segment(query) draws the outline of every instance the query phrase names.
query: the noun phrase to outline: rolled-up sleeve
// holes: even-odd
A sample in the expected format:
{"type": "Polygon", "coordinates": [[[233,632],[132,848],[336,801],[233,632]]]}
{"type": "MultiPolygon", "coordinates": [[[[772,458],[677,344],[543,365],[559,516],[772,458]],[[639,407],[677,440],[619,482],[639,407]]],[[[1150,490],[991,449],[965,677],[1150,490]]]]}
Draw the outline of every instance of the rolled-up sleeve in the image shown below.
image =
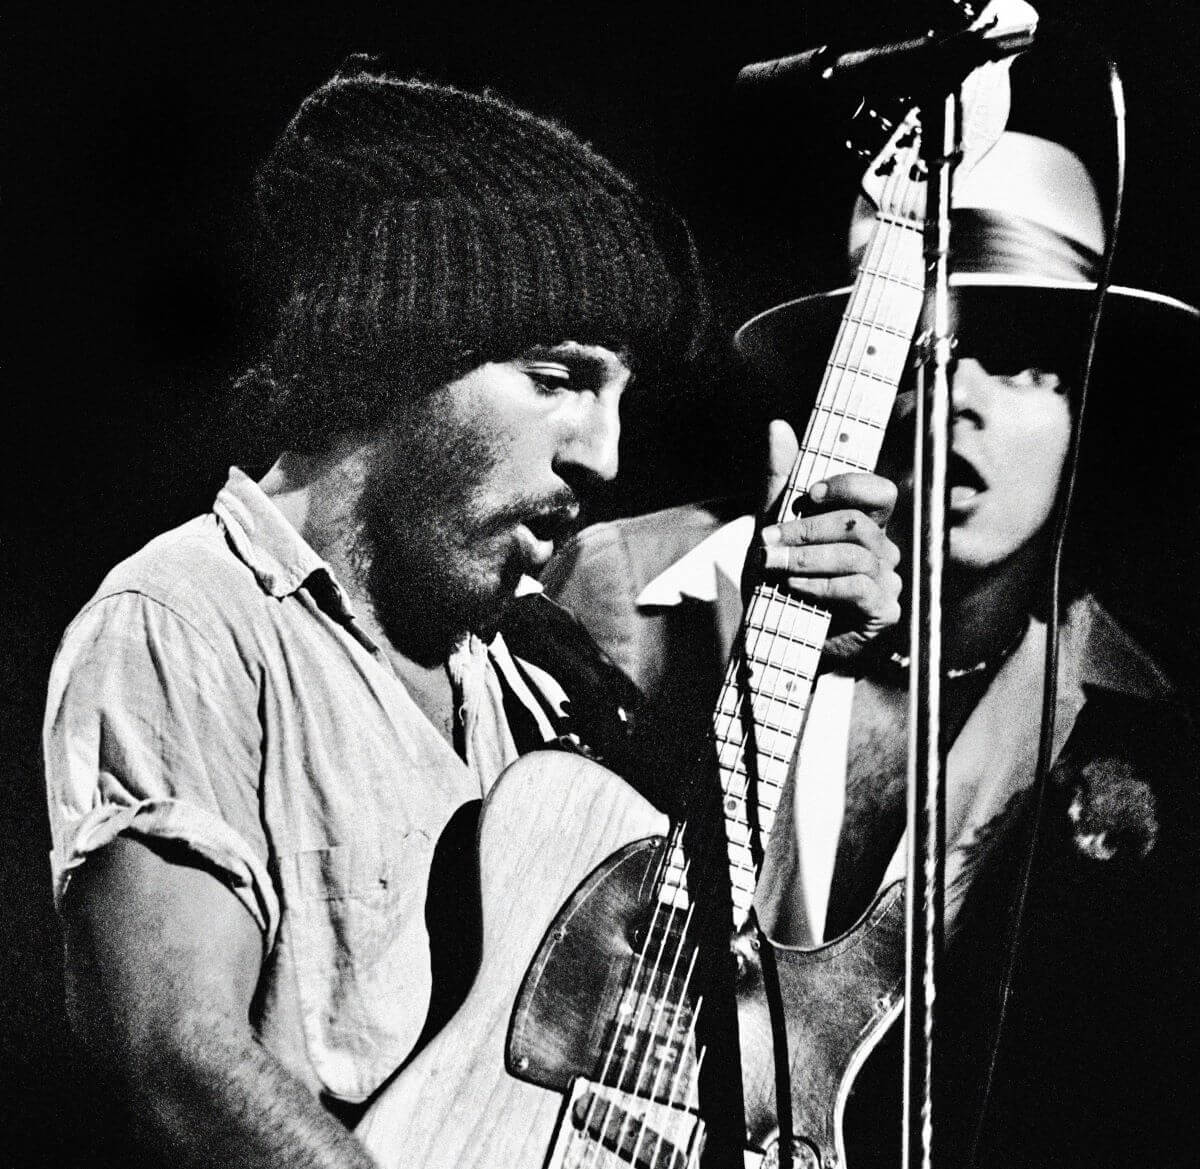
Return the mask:
{"type": "Polygon", "coordinates": [[[261,733],[258,716],[258,680],[226,630],[203,630],[158,599],[129,590],[104,597],[87,607],[66,633],[51,673],[44,737],[52,847],[51,860],[56,904],[60,904],[74,870],[120,834],[173,843],[226,883],[258,923],[269,950],[279,923],[278,897],[268,871],[269,850],[260,815],[261,733]]]}

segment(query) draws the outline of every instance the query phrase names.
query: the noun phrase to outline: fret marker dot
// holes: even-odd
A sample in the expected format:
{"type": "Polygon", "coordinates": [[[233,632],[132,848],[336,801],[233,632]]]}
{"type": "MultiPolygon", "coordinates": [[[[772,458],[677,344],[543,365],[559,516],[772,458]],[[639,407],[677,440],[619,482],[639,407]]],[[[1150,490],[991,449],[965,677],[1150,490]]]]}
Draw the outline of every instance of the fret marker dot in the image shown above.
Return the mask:
{"type": "Polygon", "coordinates": [[[838,441],[844,443],[849,441],[849,434],[845,432],[841,432],[838,437],[838,441]]]}
{"type": "Polygon", "coordinates": [[[725,802],[725,811],[732,814],[738,810],[738,801],[736,797],[730,795],[725,802]]]}
{"type": "Polygon", "coordinates": [[[868,345],[866,349],[867,356],[872,356],[876,355],[877,351],[876,347],[873,345],[868,345]]]}

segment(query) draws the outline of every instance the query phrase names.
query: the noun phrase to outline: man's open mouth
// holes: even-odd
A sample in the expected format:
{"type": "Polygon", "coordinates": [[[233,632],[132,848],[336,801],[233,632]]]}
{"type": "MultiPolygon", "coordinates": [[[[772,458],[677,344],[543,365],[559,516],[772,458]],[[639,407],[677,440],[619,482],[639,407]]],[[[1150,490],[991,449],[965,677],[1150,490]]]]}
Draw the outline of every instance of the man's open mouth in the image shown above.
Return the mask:
{"type": "Polygon", "coordinates": [[[955,451],[950,453],[947,472],[951,509],[966,506],[987,488],[986,481],[969,461],[955,451]]]}
{"type": "Polygon", "coordinates": [[[574,506],[556,508],[531,516],[525,520],[525,525],[537,540],[557,543],[572,533],[579,519],[579,508],[574,506]]]}

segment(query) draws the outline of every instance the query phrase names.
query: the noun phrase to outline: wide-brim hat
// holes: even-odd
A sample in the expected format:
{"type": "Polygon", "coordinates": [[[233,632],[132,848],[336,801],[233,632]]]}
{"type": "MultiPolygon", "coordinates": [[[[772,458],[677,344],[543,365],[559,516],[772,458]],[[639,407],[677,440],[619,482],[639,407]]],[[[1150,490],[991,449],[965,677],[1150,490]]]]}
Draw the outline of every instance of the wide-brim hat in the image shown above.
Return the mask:
{"type": "MultiPolygon", "coordinates": [[[[1079,365],[1106,240],[1100,201],[1086,168],[1075,154],[1055,142],[1025,134],[1005,131],[993,148],[952,188],[951,285],[964,343],[982,340],[986,333],[998,344],[1020,329],[1034,335],[1033,344],[1056,346],[1063,361],[1079,365]]],[[[736,346],[755,370],[784,392],[816,388],[852,288],[848,285],[787,301],[756,315],[736,332],[736,346]]],[[[1138,288],[1114,285],[1108,289],[1101,333],[1106,353],[1125,353],[1128,340],[1151,366],[1195,348],[1200,335],[1200,310],[1174,297],[1138,288]]],[[[875,226],[874,209],[861,197],[855,207],[850,230],[850,258],[855,268],[875,226]]]]}

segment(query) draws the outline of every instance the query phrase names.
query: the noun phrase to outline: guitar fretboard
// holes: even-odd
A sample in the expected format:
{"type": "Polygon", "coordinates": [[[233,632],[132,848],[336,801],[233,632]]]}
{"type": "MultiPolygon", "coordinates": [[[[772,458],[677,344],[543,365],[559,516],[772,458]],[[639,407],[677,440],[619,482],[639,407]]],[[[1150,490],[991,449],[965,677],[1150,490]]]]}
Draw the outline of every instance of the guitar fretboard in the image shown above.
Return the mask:
{"type": "MultiPolygon", "coordinates": [[[[777,586],[763,583],[755,587],[749,601],[740,641],[729,665],[714,716],[713,729],[721,774],[735,928],[741,928],[753,904],[761,853],[774,826],[785,781],[801,737],[830,620],[828,610],[792,598],[777,586]]],[[[780,507],[780,520],[802,514],[807,492],[814,483],[842,472],[874,470],[922,305],[922,223],[909,218],[881,214],[843,317],[841,326],[780,507]]]]}

